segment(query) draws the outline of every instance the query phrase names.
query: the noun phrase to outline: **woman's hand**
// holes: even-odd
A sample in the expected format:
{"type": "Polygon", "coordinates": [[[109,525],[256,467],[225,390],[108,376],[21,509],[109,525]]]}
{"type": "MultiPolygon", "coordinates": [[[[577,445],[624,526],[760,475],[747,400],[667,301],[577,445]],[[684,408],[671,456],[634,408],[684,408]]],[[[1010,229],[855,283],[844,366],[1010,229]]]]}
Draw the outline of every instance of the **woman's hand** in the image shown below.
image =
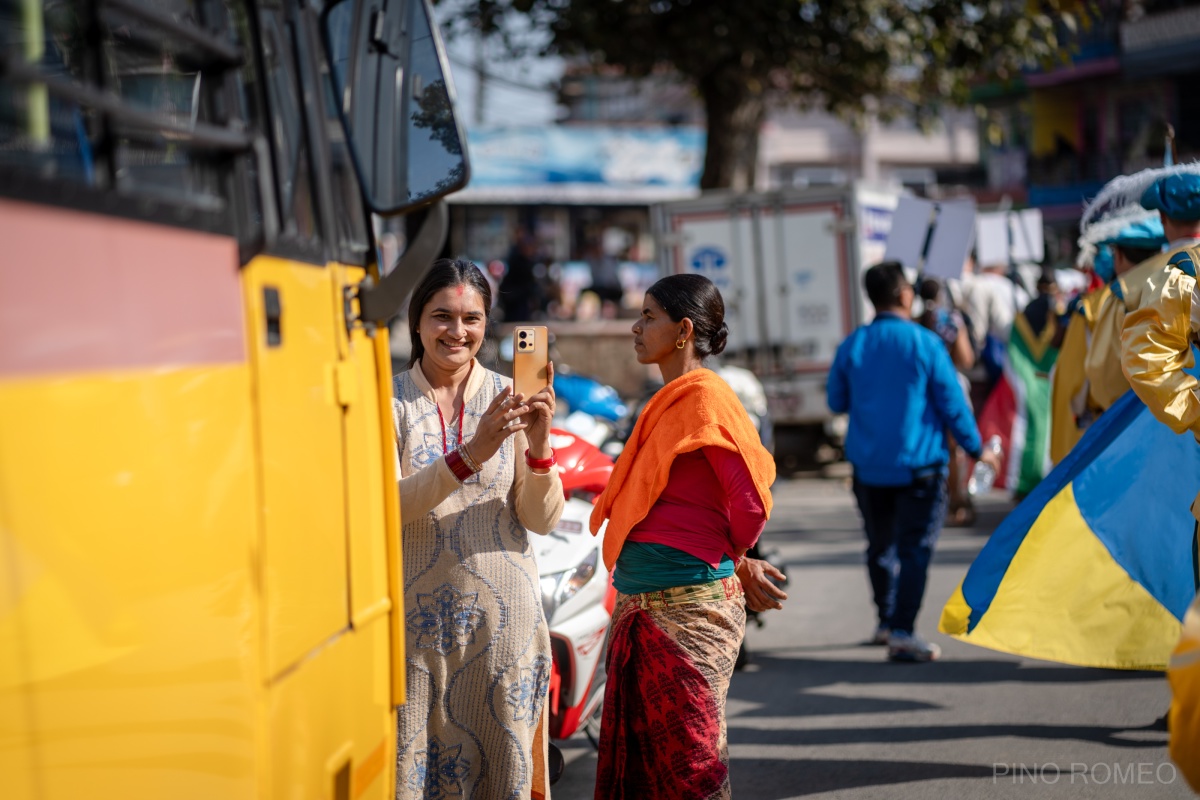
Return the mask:
{"type": "Polygon", "coordinates": [[[474,434],[467,446],[470,456],[481,465],[495,455],[505,440],[518,430],[523,430],[528,426],[520,417],[529,412],[529,407],[521,403],[521,395],[513,396],[511,387],[504,387],[492,402],[482,416],[474,434]]]}
{"type": "Polygon", "coordinates": [[[549,458],[552,453],[549,440],[550,432],[556,406],[556,398],[553,387],[554,370],[552,362],[548,362],[547,367],[548,385],[530,398],[525,405],[530,409],[522,421],[526,424],[531,458],[540,459],[549,458]]]}
{"type": "Polygon", "coordinates": [[[747,608],[760,613],[772,609],[782,609],[782,601],[787,600],[787,593],[778,587],[770,578],[780,581],[787,580],[785,575],[765,560],[743,557],[737,567],[736,574],[743,586],[747,608]]]}

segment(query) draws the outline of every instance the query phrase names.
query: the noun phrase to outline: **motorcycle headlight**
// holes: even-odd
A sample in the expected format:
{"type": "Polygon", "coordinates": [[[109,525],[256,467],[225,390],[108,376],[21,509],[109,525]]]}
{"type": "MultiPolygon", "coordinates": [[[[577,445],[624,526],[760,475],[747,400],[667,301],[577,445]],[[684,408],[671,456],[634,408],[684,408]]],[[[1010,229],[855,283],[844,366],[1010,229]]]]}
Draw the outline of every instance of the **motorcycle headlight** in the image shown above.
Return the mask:
{"type": "Polygon", "coordinates": [[[562,572],[541,576],[540,581],[543,608],[547,621],[551,619],[556,609],[564,602],[572,597],[593,578],[597,570],[599,551],[594,548],[578,565],[562,572]]]}

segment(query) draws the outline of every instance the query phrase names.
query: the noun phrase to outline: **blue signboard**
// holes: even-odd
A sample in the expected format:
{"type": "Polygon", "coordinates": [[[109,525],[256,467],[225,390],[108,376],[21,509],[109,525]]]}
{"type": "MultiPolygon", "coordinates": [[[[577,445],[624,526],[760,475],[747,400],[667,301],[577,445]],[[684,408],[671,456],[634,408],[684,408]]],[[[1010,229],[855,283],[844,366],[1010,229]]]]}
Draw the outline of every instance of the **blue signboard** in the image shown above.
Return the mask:
{"type": "Polygon", "coordinates": [[[650,192],[656,195],[684,197],[698,193],[705,146],[705,133],[699,128],[554,127],[472,128],[467,134],[471,173],[470,183],[465,193],[505,189],[565,189],[569,187],[608,191],[650,192]]]}

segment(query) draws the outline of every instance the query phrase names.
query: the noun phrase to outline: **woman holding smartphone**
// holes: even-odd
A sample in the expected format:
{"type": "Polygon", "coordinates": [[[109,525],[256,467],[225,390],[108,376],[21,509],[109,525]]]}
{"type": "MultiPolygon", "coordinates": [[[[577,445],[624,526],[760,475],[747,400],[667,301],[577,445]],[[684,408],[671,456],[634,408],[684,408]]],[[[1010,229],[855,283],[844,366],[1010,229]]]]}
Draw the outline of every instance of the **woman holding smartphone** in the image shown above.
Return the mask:
{"type": "Polygon", "coordinates": [[[545,701],[551,672],[550,638],[541,605],[537,569],[526,530],[545,535],[556,526],[565,502],[549,439],[556,398],[550,385],[528,398],[513,394],[507,379],[482,367],[475,358],[485,338],[492,301],[489,282],[470,261],[438,260],[414,291],[408,312],[412,353],[408,370],[395,377],[393,405],[401,502],[405,608],[407,703],[398,709],[396,798],[547,798],[545,701]]]}
{"type": "Polygon", "coordinates": [[[745,632],[745,600],[736,567],[762,532],[770,511],[774,462],[733,390],[703,363],[706,357],[722,352],[727,336],[722,297],[710,280],[698,275],[673,275],[659,281],[646,292],[640,317],[632,328],[638,363],[658,365],[665,384],[644,408],[590,521],[594,534],[608,518],[603,550],[618,593],[611,626],[595,797],[628,800],[652,797],[694,800],[731,797],[724,707],[737,653],[745,632]]]}

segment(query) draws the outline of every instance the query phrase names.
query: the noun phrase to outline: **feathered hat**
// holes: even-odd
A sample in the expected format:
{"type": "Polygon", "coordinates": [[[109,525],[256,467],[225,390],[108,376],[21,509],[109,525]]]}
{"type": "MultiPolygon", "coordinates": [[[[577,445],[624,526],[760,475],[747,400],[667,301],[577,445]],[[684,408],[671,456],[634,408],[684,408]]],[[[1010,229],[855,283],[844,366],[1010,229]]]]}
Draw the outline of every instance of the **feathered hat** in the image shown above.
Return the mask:
{"type": "Polygon", "coordinates": [[[1076,264],[1082,267],[1094,261],[1099,243],[1112,239],[1129,225],[1158,217],[1157,206],[1143,207],[1143,198],[1164,178],[1175,176],[1187,176],[1184,181],[1200,185],[1200,161],[1183,164],[1147,169],[1131,175],[1119,176],[1108,182],[1084,209],[1080,222],[1079,253],[1076,264]]]}

